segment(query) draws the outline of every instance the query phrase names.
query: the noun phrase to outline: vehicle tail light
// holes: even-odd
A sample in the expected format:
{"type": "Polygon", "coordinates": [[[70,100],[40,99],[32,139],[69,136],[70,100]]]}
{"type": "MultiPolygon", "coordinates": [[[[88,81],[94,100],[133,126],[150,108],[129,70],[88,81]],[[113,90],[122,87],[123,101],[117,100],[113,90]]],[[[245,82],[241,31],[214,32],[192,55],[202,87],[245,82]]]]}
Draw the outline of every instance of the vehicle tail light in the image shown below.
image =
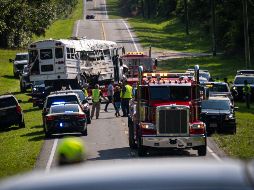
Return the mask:
{"type": "Polygon", "coordinates": [[[156,133],[156,128],[154,124],[150,123],[142,123],[141,125],[141,129],[142,135],[155,135],[156,133]]]}
{"type": "Polygon", "coordinates": [[[53,116],[46,116],[46,119],[47,121],[51,121],[55,119],[55,117],[53,116]]]}
{"type": "Polygon", "coordinates": [[[85,119],[86,117],[86,115],[84,114],[83,114],[76,115],[76,118],[79,119],[85,119]]]}
{"type": "Polygon", "coordinates": [[[17,113],[21,113],[22,111],[21,107],[18,105],[17,104],[16,109],[17,113]]]}
{"type": "Polygon", "coordinates": [[[206,128],[204,123],[198,123],[196,124],[192,124],[190,127],[190,134],[205,134],[206,128]]]}

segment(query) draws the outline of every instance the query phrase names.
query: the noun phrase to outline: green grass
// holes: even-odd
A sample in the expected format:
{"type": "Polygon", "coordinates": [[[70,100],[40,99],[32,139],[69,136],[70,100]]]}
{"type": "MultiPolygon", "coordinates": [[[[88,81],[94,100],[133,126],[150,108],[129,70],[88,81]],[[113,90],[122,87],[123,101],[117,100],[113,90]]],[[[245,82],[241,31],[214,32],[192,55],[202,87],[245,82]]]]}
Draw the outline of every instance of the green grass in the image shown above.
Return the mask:
{"type": "Polygon", "coordinates": [[[19,129],[18,126],[13,126],[9,128],[3,129],[1,125],[0,136],[0,177],[12,175],[29,170],[33,169],[35,163],[43,142],[44,137],[42,127],[41,110],[32,107],[32,103],[28,102],[30,97],[25,94],[19,93],[19,80],[13,77],[12,67],[12,63],[7,62],[9,58],[13,58],[17,52],[24,52],[24,50],[4,50],[0,49],[0,94],[11,93],[15,95],[18,99],[22,100],[21,106],[25,114],[25,118],[26,128],[19,129]]]}
{"type": "Polygon", "coordinates": [[[68,18],[64,19],[60,19],[55,21],[46,31],[45,36],[35,36],[33,37],[33,41],[41,40],[46,39],[52,38],[53,39],[63,39],[70,38],[72,35],[74,25],[75,21],[76,21],[82,18],[83,14],[83,0],[79,0],[77,5],[75,9],[71,15],[68,18]]]}
{"type": "Polygon", "coordinates": [[[232,57],[220,55],[215,57],[211,56],[201,57],[194,57],[177,59],[173,59],[164,61],[160,61],[158,69],[161,70],[173,72],[172,71],[180,72],[178,71],[184,71],[188,68],[193,68],[197,63],[200,67],[200,69],[207,69],[211,73],[212,77],[221,79],[222,81],[224,77],[228,77],[228,81],[233,81],[235,75],[237,70],[239,69],[243,69],[244,67],[244,61],[242,58],[236,57],[232,57]]]}
{"type": "Polygon", "coordinates": [[[184,24],[177,19],[173,18],[167,20],[163,19],[150,19],[136,18],[132,18],[128,20],[130,24],[134,29],[135,33],[139,39],[141,44],[145,47],[151,46],[155,48],[168,50],[172,50],[188,52],[209,52],[211,48],[210,42],[209,40],[209,36],[200,32],[198,27],[192,28],[188,37],[185,33],[185,28],[184,24]]]}
{"type": "Polygon", "coordinates": [[[122,18],[121,13],[120,15],[119,5],[119,1],[117,0],[106,0],[107,6],[108,15],[110,19],[118,19],[122,18]]]}
{"type": "MultiPolygon", "coordinates": [[[[26,50],[17,49],[11,50],[6,50],[0,49],[0,94],[13,93],[18,99],[22,100],[21,106],[25,114],[25,119],[26,127],[21,129],[16,126],[0,130],[0,178],[31,170],[33,169],[35,163],[38,156],[43,143],[44,138],[44,134],[42,129],[42,125],[41,110],[33,107],[29,100],[30,97],[26,94],[19,93],[19,79],[13,78],[12,63],[9,63],[9,58],[14,59],[16,52],[25,52],[26,50]]],[[[70,17],[71,18],[56,21],[52,25],[47,31],[45,37],[35,37],[34,40],[53,38],[66,38],[71,36],[73,28],[74,22],[78,19],[82,17],[82,0],[79,0],[79,5],[78,3],[77,8],[70,17]]]]}
{"type": "Polygon", "coordinates": [[[239,108],[240,109],[236,112],[237,124],[237,131],[236,135],[219,135],[217,134],[213,135],[214,138],[221,148],[223,148],[226,153],[230,156],[235,157],[233,158],[248,159],[254,158],[254,108],[253,110],[254,105],[252,103],[252,109],[247,109],[245,104],[243,103],[238,103],[236,104],[239,108]]]}

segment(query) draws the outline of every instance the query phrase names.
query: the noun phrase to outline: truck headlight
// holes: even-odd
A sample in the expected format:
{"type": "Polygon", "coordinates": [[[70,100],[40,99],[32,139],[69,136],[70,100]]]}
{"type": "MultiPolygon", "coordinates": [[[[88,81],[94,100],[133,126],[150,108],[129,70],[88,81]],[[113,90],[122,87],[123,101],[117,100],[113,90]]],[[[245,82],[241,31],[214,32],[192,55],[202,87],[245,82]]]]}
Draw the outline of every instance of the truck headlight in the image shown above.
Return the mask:
{"type": "Polygon", "coordinates": [[[141,126],[143,129],[148,129],[155,130],[156,129],[154,124],[152,123],[142,123],[141,126]]]}

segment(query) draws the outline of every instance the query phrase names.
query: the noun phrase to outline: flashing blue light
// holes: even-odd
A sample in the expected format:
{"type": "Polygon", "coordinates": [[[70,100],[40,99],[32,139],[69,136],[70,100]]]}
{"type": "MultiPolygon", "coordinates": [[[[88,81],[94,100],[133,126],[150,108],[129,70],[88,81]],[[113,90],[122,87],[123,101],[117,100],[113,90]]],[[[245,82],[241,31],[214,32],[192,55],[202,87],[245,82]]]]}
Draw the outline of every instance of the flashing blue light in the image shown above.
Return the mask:
{"type": "Polygon", "coordinates": [[[65,102],[61,101],[63,102],[53,102],[52,105],[61,105],[67,103],[65,102]]]}
{"type": "Polygon", "coordinates": [[[60,123],[60,127],[63,127],[63,123],[60,123]]]}

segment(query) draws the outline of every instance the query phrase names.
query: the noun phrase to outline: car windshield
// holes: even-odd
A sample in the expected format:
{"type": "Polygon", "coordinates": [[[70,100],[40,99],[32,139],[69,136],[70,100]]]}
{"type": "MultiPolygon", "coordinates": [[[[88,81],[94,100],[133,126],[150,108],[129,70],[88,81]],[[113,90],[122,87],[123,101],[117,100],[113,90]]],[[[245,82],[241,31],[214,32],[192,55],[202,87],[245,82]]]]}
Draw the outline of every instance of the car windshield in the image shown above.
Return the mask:
{"type": "Polygon", "coordinates": [[[79,112],[79,108],[78,104],[74,105],[76,104],[72,104],[70,105],[67,104],[63,105],[56,105],[51,107],[49,113],[75,113],[79,112]]]}
{"type": "Polygon", "coordinates": [[[68,103],[72,102],[70,103],[77,103],[78,105],[79,101],[78,103],[78,99],[76,95],[70,95],[72,96],[68,95],[69,96],[64,95],[66,96],[56,96],[50,97],[48,98],[46,107],[48,108],[53,104],[57,105],[59,104],[68,103]]]}
{"type": "Polygon", "coordinates": [[[229,92],[229,88],[228,88],[227,84],[209,84],[205,86],[209,89],[210,92],[229,92]]]}
{"type": "Polygon", "coordinates": [[[208,81],[210,78],[210,77],[209,73],[205,72],[200,72],[199,75],[201,77],[203,77],[207,79],[208,81]]]}
{"type": "Polygon", "coordinates": [[[254,77],[236,77],[234,83],[235,84],[244,84],[244,82],[246,79],[249,84],[254,84],[254,77]]]}
{"type": "Polygon", "coordinates": [[[79,90],[81,91],[74,91],[74,93],[76,93],[81,101],[85,100],[86,98],[83,92],[84,91],[79,90]]]}
{"type": "Polygon", "coordinates": [[[44,84],[44,81],[36,81],[35,80],[34,85],[40,85],[44,84]]]}
{"type": "Polygon", "coordinates": [[[16,106],[17,102],[16,101],[13,97],[10,97],[6,98],[1,98],[0,101],[0,108],[2,108],[12,106],[16,106]]]}
{"type": "Polygon", "coordinates": [[[28,54],[22,54],[20,55],[16,55],[15,60],[18,61],[24,60],[28,60],[28,54]]]}
{"type": "Polygon", "coordinates": [[[155,86],[150,88],[150,96],[151,100],[170,100],[168,101],[175,100],[181,100],[185,101],[190,100],[191,96],[191,87],[189,86],[180,86],[182,87],[176,86],[155,86]]]}
{"type": "Polygon", "coordinates": [[[208,109],[223,110],[229,110],[230,108],[230,101],[228,100],[203,100],[201,105],[202,109],[208,109]]]}

